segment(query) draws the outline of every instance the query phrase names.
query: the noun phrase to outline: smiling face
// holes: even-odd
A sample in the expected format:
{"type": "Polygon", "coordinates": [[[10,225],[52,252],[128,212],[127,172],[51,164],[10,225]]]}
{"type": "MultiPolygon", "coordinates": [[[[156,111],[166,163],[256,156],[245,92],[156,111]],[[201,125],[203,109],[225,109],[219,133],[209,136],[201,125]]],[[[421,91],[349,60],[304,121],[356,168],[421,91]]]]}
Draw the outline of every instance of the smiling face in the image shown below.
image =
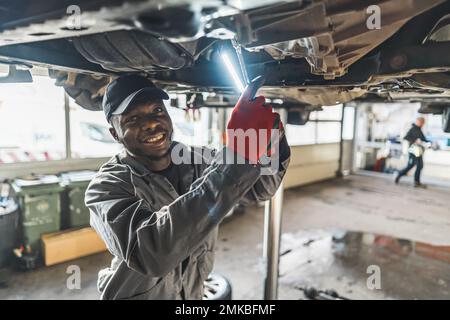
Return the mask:
{"type": "Polygon", "coordinates": [[[164,159],[168,157],[172,140],[173,128],[171,120],[162,100],[159,100],[146,103],[140,103],[135,106],[131,107],[123,114],[114,116],[111,120],[113,127],[109,129],[115,140],[123,144],[129,154],[138,158],[156,161],[164,159]]]}

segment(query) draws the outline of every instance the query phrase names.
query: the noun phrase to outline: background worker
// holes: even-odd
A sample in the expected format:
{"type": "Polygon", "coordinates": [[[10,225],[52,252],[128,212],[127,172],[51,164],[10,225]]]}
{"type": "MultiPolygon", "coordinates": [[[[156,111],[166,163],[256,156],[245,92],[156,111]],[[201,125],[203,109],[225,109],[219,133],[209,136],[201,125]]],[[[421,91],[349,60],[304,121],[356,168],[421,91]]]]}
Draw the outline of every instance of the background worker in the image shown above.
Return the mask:
{"type": "Polygon", "coordinates": [[[408,162],[405,168],[396,173],[395,179],[395,183],[398,184],[401,177],[405,175],[416,165],[416,168],[414,178],[414,187],[427,187],[422,184],[420,178],[423,167],[423,154],[425,150],[425,143],[430,143],[425,137],[422,131],[422,129],[425,123],[425,119],[422,117],[418,117],[415,122],[409,130],[404,138],[408,142],[409,146],[408,152],[409,156],[408,162]]]}

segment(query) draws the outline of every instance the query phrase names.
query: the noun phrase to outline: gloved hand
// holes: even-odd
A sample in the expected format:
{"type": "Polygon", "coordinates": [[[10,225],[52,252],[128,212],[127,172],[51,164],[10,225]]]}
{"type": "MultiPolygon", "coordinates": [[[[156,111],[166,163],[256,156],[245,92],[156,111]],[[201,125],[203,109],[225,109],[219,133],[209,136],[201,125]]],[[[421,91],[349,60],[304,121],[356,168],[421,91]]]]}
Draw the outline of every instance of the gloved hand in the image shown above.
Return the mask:
{"type": "Polygon", "coordinates": [[[281,125],[278,127],[283,128],[279,118],[279,114],[272,112],[272,105],[264,105],[265,99],[262,95],[250,101],[248,90],[245,90],[233,110],[227,126],[227,147],[240,155],[246,159],[252,164],[256,164],[261,157],[265,154],[270,156],[271,152],[270,147],[270,141],[272,130],[277,122],[281,125]],[[247,132],[246,136],[243,137],[242,134],[247,132]],[[260,130],[266,130],[261,133],[260,130]]]}

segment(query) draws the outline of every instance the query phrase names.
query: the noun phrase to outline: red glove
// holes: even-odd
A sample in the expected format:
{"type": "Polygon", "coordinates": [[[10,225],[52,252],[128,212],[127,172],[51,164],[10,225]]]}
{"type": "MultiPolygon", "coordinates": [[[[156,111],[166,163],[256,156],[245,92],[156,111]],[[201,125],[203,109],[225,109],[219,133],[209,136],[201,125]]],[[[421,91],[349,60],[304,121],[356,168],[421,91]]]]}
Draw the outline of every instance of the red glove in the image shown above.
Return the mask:
{"type": "Polygon", "coordinates": [[[227,126],[227,147],[240,155],[255,165],[264,154],[270,155],[271,151],[267,152],[270,145],[271,132],[277,121],[281,124],[279,121],[279,114],[272,112],[272,105],[264,105],[265,99],[262,95],[253,100],[249,100],[248,93],[245,91],[234,108],[227,126]]]}

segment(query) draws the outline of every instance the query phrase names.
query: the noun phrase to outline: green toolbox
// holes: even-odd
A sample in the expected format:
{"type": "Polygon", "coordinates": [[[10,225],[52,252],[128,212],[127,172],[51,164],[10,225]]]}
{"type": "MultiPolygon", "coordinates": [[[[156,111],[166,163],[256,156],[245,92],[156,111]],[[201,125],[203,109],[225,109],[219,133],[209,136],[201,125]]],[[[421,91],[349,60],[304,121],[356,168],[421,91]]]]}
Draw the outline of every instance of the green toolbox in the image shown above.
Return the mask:
{"type": "Polygon", "coordinates": [[[83,227],[90,225],[90,214],[88,209],[85,205],[84,200],[85,191],[89,183],[97,172],[91,171],[76,171],[74,172],[61,173],[61,182],[65,189],[62,195],[62,228],[65,229],[83,227]]]}
{"type": "Polygon", "coordinates": [[[41,235],[58,231],[60,230],[60,220],[61,210],[60,199],[63,188],[60,184],[58,176],[53,175],[33,175],[28,177],[18,178],[13,181],[12,185],[19,199],[19,204],[21,211],[20,219],[22,240],[23,244],[30,245],[33,252],[38,253],[41,248],[41,235]]]}

